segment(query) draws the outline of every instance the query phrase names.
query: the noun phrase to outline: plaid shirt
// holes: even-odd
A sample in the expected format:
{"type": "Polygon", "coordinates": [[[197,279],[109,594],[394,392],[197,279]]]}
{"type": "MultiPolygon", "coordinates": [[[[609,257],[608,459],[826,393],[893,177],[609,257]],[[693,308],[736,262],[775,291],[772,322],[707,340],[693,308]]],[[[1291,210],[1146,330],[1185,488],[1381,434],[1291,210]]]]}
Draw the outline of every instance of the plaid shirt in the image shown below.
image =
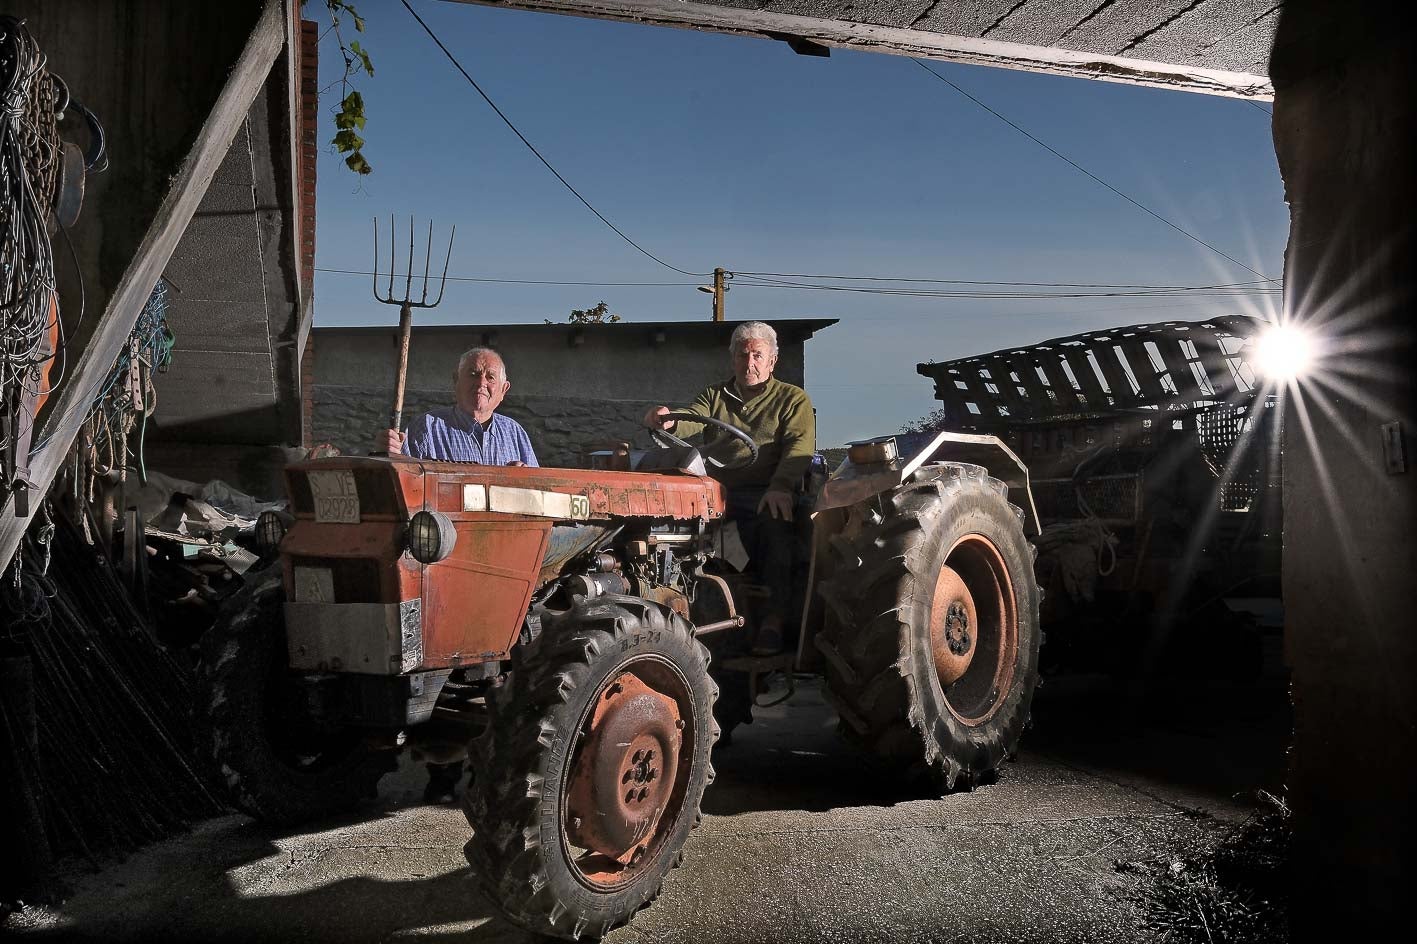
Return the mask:
{"type": "Polygon", "coordinates": [[[532,467],[539,465],[527,433],[520,424],[508,417],[494,413],[486,428],[456,405],[430,411],[410,426],[403,452],[410,457],[439,461],[452,461],[494,465],[505,465],[518,460],[532,467]]]}

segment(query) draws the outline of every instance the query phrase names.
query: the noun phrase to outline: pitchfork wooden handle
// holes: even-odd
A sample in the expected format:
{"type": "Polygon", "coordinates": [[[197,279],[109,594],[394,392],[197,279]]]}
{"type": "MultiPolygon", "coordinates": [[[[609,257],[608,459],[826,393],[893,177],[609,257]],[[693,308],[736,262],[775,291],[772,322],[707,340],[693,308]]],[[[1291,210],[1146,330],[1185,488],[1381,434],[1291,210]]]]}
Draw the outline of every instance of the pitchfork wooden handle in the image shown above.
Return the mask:
{"type": "Polygon", "coordinates": [[[410,344],[412,308],[406,301],[401,307],[400,318],[400,328],[399,351],[394,405],[392,413],[391,428],[397,431],[401,429],[405,392],[408,357],[410,344]]]}

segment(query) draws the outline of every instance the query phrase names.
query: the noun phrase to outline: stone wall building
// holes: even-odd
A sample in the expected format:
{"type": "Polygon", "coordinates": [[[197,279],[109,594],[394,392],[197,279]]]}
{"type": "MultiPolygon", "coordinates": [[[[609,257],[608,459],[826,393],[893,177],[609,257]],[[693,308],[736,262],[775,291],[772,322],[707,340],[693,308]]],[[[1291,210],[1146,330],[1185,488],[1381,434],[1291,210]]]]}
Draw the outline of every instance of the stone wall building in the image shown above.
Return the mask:
{"type": "MultiPolygon", "coordinates": [[[[414,326],[412,333],[405,400],[405,421],[427,410],[452,403],[451,376],[460,353],[479,344],[496,349],[506,360],[511,387],[500,411],[525,425],[541,462],[546,465],[578,466],[583,448],[617,438],[649,445],[639,419],[653,404],[687,405],[705,386],[730,376],[729,339],[738,322],[623,322],[600,324],[414,326]]],[[[377,432],[388,425],[395,383],[398,331],[391,327],[323,327],[313,329],[314,383],[305,389],[313,410],[313,442],[329,442],[348,454],[369,452],[377,432]]],[[[779,336],[778,378],[805,387],[805,341],[836,320],[771,320],[779,336]]]]}

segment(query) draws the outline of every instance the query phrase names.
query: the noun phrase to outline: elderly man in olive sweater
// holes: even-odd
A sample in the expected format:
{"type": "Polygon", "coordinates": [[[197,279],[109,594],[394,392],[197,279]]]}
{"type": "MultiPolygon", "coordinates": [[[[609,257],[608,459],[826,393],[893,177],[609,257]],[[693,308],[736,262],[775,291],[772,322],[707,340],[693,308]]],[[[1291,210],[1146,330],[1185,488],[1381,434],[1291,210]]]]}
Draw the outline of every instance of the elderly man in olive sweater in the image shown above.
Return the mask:
{"type": "MultiPolygon", "coordinates": [[[[728,490],[727,520],[734,520],[760,579],[771,590],[766,612],[757,629],[752,652],[765,655],[782,651],[783,630],[792,597],[793,510],[815,453],[815,413],[805,390],[771,376],[779,357],[776,330],[763,322],[748,322],[737,326],[730,341],[735,376],[705,389],[689,407],[690,411],[730,423],[750,434],[760,449],[757,461],[745,468],[710,471],[728,490]]],[[[700,424],[662,420],[669,408],[661,405],[647,412],[644,425],[688,437],[705,430],[705,450],[711,453],[726,447],[747,450],[726,434],[700,424]]]]}

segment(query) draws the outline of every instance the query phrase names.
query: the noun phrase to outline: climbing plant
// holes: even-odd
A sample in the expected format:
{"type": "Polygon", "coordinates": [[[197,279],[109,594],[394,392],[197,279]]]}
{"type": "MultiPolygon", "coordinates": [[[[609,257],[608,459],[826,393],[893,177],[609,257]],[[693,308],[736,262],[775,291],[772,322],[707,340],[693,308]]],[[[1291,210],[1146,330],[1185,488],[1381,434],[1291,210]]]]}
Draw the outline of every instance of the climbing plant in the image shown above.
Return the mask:
{"type": "Polygon", "coordinates": [[[353,81],[362,76],[374,77],[374,66],[368,51],[359,39],[346,40],[345,30],[352,25],[354,32],[363,35],[367,23],[350,0],[322,0],[330,18],[329,31],[334,34],[343,62],[343,71],[338,82],[341,95],[338,110],[334,112],[335,132],[331,143],[344,157],[347,168],[359,175],[371,174],[373,168],[362,152],[365,140],[361,133],[366,125],[365,102],[353,81]]]}

